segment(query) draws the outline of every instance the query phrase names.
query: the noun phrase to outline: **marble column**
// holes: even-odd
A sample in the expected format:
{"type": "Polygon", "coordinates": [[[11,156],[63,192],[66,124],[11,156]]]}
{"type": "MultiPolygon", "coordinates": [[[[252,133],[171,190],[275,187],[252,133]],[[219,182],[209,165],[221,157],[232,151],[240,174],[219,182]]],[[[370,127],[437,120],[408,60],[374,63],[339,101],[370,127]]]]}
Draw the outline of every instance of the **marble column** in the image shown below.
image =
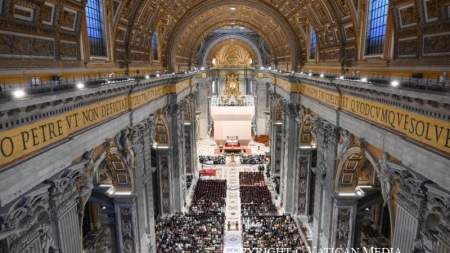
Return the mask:
{"type": "Polygon", "coordinates": [[[314,126],[313,130],[316,134],[317,148],[317,166],[314,172],[316,175],[316,183],[315,210],[313,226],[313,248],[326,248],[329,246],[330,242],[332,226],[333,204],[334,182],[336,170],[336,160],[338,141],[339,137],[338,127],[322,119],[318,118],[314,122],[314,126]]]}
{"type": "Polygon", "coordinates": [[[137,220],[136,201],[135,196],[129,196],[125,197],[114,197],[114,204],[116,219],[116,227],[117,237],[119,248],[119,253],[131,253],[140,252],[139,240],[137,237],[137,220]]]}
{"type": "Polygon", "coordinates": [[[394,232],[392,238],[392,247],[396,249],[398,248],[401,252],[413,252],[419,238],[420,226],[421,226],[423,213],[425,209],[426,193],[425,182],[426,184],[426,179],[412,172],[408,169],[399,165],[392,163],[388,163],[388,165],[400,183],[400,190],[395,201],[397,206],[396,211],[394,232]]]}
{"type": "Polygon", "coordinates": [[[198,91],[196,95],[196,99],[197,103],[196,109],[199,113],[198,124],[199,131],[198,129],[199,138],[202,139],[207,139],[209,138],[208,133],[209,123],[210,125],[209,118],[209,98],[208,100],[210,87],[206,82],[200,82],[199,85],[198,91]]]}
{"type": "Polygon", "coordinates": [[[50,189],[50,204],[53,222],[56,229],[56,240],[61,253],[77,253],[82,251],[81,219],[80,212],[80,196],[77,189],[76,180],[79,177],[84,166],[84,163],[80,163],[66,169],[55,178],[48,181],[51,186],[50,189]]]}
{"type": "Polygon", "coordinates": [[[296,152],[298,145],[298,132],[299,128],[297,119],[299,110],[298,106],[295,104],[289,104],[286,106],[285,117],[285,143],[283,164],[282,183],[282,203],[284,203],[284,211],[293,215],[295,202],[294,198],[295,180],[296,166],[297,168],[296,152]]]}
{"type": "Polygon", "coordinates": [[[330,248],[349,249],[353,248],[353,242],[355,238],[355,231],[357,207],[357,198],[352,197],[350,198],[339,198],[335,199],[333,206],[334,211],[332,218],[332,231],[330,235],[331,239],[330,248]]]}
{"type": "Polygon", "coordinates": [[[311,181],[311,157],[312,149],[307,149],[297,148],[296,155],[297,164],[296,168],[297,172],[295,178],[296,183],[294,188],[295,192],[296,199],[295,201],[296,205],[295,210],[295,214],[299,216],[300,220],[305,223],[309,222],[308,211],[310,208],[310,203],[311,193],[312,188],[311,185],[316,183],[311,181]]]}
{"type": "Polygon", "coordinates": [[[427,193],[427,202],[425,210],[423,213],[423,223],[421,227],[420,238],[420,243],[416,248],[427,253],[446,253],[450,252],[450,200],[450,193],[433,183],[430,183],[425,185],[427,193]]]}
{"type": "MultiPolygon", "coordinates": [[[[182,178],[184,169],[183,156],[184,145],[183,144],[184,140],[183,133],[183,127],[182,112],[181,108],[178,104],[171,104],[167,111],[167,115],[169,120],[170,128],[171,147],[169,149],[171,159],[169,159],[171,174],[170,172],[171,180],[170,184],[171,190],[171,196],[172,202],[171,213],[180,212],[182,208],[184,201],[184,196],[182,178]]],[[[175,103],[176,99],[175,98],[171,101],[175,103]]]]}
{"type": "Polygon", "coordinates": [[[131,138],[135,155],[134,185],[135,189],[135,194],[137,198],[137,216],[138,222],[137,227],[140,251],[147,252],[155,252],[154,246],[156,242],[155,239],[154,222],[153,195],[152,180],[151,153],[152,142],[151,133],[153,122],[150,117],[149,119],[144,121],[137,125],[132,129],[131,138]]]}
{"type": "Polygon", "coordinates": [[[158,171],[159,181],[160,197],[159,195],[160,205],[160,214],[165,215],[171,214],[174,209],[173,205],[173,200],[171,191],[172,191],[171,187],[172,183],[171,184],[172,179],[169,158],[169,149],[164,149],[158,148],[154,151],[156,152],[158,171]]]}

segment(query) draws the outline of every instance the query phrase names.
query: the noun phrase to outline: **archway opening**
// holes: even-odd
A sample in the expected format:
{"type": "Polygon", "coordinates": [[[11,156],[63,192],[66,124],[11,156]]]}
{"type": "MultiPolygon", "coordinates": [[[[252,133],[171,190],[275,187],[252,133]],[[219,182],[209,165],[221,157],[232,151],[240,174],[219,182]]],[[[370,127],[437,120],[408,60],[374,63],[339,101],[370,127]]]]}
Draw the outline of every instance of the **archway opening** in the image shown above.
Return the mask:
{"type": "Polygon", "coordinates": [[[113,252],[111,253],[120,252],[120,246],[119,241],[116,237],[120,221],[117,220],[116,208],[114,199],[119,196],[124,196],[132,194],[133,189],[133,185],[131,173],[129,166],[120,154],[114,151],[112,154],[109,146],[98,167],[94,168],[92,176],[93,178],[93,189],[84,207],[83,214],[82,228],[83,248],[84,252],[113,252]]]}
{"type": "Polygon", "coordinates": [[[363,151],[358,147],[353,147],[348,150],[343,160],[340,164],[340,172],[337,183],[337,193],[341,196],[354,196],[356,199],[356,222],[354,230],[354,247],[358,248],[383,247],[388,248],[391,244],[391,233],[390,208],[386,203],[383,198],[380,182],[378,178],[377,168],[372,157],[367,151],[363,151]]]}

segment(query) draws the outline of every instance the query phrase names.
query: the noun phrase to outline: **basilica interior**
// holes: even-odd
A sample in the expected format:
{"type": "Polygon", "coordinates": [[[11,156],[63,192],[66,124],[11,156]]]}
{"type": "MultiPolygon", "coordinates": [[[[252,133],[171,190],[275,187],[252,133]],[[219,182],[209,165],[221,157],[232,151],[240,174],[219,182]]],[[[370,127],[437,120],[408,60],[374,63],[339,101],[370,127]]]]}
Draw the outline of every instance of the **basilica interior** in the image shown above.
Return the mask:
{"type": "Polygon", "coordinates": [[[0,0],[0,253],[138,253],[293,252],[450,253],[450,0],[0,0]]]}

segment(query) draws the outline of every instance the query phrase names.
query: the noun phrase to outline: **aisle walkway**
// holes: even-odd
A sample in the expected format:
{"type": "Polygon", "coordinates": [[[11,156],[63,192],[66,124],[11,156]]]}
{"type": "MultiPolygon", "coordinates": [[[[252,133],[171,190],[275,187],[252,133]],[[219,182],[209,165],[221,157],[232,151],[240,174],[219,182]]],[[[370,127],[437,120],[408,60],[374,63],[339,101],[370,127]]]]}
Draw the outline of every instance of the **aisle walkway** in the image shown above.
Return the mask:
{"type": "Polygon", "coordinates": [[[225,212],[225,226],[224,249],[224,253],[239,252],[243,252],[242,239],[241,212],[240,196],[239,185],[239,167],[235,164],[230,164],[229,160],[227,165],[224,169],[226,174],[227,186],[226,211],[225,212]]]}

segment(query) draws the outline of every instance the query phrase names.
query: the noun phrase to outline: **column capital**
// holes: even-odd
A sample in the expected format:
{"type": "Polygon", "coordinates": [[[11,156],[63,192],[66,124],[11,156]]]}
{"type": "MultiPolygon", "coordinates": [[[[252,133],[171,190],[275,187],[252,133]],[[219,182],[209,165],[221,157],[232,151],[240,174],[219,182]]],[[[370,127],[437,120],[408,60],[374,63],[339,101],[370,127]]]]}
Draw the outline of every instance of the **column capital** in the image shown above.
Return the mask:
{"type": "Polygon", "coordinates": [[[324,147],[322,148],[327,149],[329,144],[337,144],[339,140],[339,127],[338,127],[331,123],[323,119],[317,117],[313,119],[314,124],[313,129],[317,137],[318,143],[318,145],[324,147]]]}
{"type": "Polygon", "coordinates": [[[430,182],[429,180],[420,175],[413,172],[409,169],[403,166],[393,162],[387,161],[387,167],[394,177],[398,179],[400,183],[400,190],[398,194],[398,203],[404,207],[416,217],[420,217],[424,202],[427,196],[427,189],[425,185],[430,182]]]}
{"type": "Polygon", "coordinates": [[[423,212],[423,223],[424,221],[422,232],[423,232],[424,248],[430,248],[429,244],[435,245],[437,241],[446,242],[450,236],[450,192],[445,190],[433,183],[425,184],[425,188],[427,189],[427,201],[424,214],[423,212]]]}

